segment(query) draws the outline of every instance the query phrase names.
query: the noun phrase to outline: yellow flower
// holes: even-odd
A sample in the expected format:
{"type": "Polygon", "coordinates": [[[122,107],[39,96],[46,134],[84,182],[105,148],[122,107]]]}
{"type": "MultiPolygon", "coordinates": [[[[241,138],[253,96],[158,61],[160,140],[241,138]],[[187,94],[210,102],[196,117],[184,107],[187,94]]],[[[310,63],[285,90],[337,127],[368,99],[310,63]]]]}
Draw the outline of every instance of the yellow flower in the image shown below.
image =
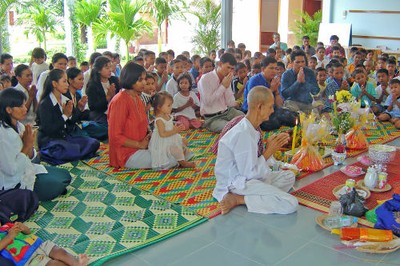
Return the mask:
{"type": "Polygon", "coordinates": [[[349,102],[351,100],[352,96],[352,95],[349,91],[343,90],[339,91],[338,91],[335,93],[336,99],[338,103],[349,102]]]}

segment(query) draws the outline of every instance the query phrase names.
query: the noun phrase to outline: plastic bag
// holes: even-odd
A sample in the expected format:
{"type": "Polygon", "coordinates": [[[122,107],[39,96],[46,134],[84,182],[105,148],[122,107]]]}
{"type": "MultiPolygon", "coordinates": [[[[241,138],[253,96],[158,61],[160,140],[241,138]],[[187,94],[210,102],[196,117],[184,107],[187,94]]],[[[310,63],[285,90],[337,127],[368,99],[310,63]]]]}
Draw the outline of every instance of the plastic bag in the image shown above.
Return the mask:
{"type": "Polygon", "coordinates": [[[340,197],[340,201],[343,208],[343,213],[347,215],[358,217],[362,217],[368,210],[364,205],[364,203],[365,199],[359,195],[358,194],[355,188],[350,192],[345,194],[340,197]]]}
{"type": "Polygon", "coordinates": [[[301,147],[299,151],[294,155],[290,163],[295,165],[300,169],[301,169],[305,171],[314,172],[323,169],[325,164],[323,159],[321,155],[316,148],[316,147],[313,146],[303,142],[301,147]]]}
{"type": "Polygon", "coordinates": [[[374,227],[378,229],[383,229],[392,230],[395,235],[400,236],[400,194],[394,194],[392,199],[385,202],[380,206],[376,209],[377,221],[374,227]]]}
{"type": "Polygon", "coordinates": [[[368,148],[368,143],[367,139],[361,129],[360,126],[354,126],[346,135],[346,147],[350,149],[359,150],[360,150],[368,148]]]}

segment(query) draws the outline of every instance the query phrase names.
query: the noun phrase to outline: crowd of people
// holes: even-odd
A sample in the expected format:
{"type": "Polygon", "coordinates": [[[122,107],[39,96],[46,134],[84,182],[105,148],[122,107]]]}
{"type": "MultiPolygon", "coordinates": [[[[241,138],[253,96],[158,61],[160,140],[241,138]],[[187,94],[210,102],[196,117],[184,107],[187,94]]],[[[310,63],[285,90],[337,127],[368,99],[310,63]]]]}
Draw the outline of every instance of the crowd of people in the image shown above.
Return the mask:
{"type": "Polygon", "coordinates": [[[314,112],[328,118],[333,109],[330,99],[337,91],[347,90],[365,106],[370,107],[379,120],[391,122],[400,129],[400,84],[396,59],[385,54],[376,57],[373,51],[353,46],[347,56],[336,35],[331,36],[329,46],[319,43],[315,47],[311,46],[309,36],[304,36],[301,44],[290,48],[280,40],[279,32],[273,34],[273,43],[266,53],[248,51],[243,43],[237,45],[231,40],[225,49],[213,50],[203,57],[184,52],[176,56],[173,50],[159,53],[142,49],[134,59],[121,66],[120,55],[111,52],[93,53],[88,62],[81,62],[78,68],[77,60],[62,53],[54,53],[48,65],[46,52],[41,48],[33,49],[31,62],[13,67],[13,56],[5,52],[0,57],[0,191],[17,190],[29,190],[41,201],[51,200],[64,193],[72,178],[66,170],[39,164],[40,159],[53,165],[94,157],[102,140],[109,143],[109,165],[119,168],[151,168],[161,170],[178,166],[192,168],[197,167],[187,141],[180,133],[184,130],[202,128],[221,134],[214,151],[217,155],[215,170],[217,184],[213,195],[221,204],[223,215],[239,204],[246,204],[249,211],[267,213],[289,213],[295,211],[298,201],[287,193],[294,183],[294,175],[289,171],[272,171],[270,166],[276,163],[272,154],[289,141],[287,134],[273,135],[267,142],[267,147],[263,147],[261,130],[273,130],[283,125],[294,126],[299,111],[307,113],[314,112]]]}

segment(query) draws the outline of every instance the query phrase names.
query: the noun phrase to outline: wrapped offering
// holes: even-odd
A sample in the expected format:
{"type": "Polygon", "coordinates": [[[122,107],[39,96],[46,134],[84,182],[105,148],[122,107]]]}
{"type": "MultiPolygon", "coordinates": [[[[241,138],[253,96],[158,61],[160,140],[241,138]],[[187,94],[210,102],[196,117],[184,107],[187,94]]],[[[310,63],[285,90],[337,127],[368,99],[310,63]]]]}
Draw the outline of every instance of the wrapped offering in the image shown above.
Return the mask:
{"type": "Polygon", "coordinates": [[[327,122],[324,120],[319,121],[321,122],[316,122],[315,116],[313,113],[308,117],[306,119],[304,114],[300,114],[300,120],[302,131],[302,139],[301,146],[298,152],[294,154],[292,158],[291,163],[296,165],[299,168],[305,171],[309,171],[311,172],[318,171],[324,168],[325,163],[316,145],[319,142],[323,142],[329,134],[327,122]]]}

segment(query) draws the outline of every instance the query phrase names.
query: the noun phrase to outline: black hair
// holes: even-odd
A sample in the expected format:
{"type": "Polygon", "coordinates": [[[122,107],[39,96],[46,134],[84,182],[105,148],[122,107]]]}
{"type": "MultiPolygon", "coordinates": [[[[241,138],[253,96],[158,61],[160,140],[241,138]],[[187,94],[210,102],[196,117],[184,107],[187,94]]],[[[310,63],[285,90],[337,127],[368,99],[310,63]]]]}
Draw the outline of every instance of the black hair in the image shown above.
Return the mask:
{"type": "Polygon", "coordinates": [[[68,56],[67,58],[68,60],[67,61],[75,60],[76,62],[76,58],[73,56],[68,56]]]}
{"type": "Polygon", "coordinates": [[[256,63],[258,64],[254,64],[250,67],[253,69],[261,69],[261,64],[256,63]]]}
{"type": "Polygon", "coordinates": [[[359,69],[355,69],[352,74],[352,77],[355,78],[357,74],[362,74],[366,76],[365,72],[363,71],[365,70],[359,69]]]}
{"type": "Polygon", "coordinates": [[[105,51],[101,54],[104,56],[108,57],[113,58],[113,55],[111,51],[105,51]]]}
{"type": "Polygon", "coordinates": [[[117,53],[112,53],[113,60],[114,59],[116,59],[120,57],[121,56],[117,53]]]}
{"type": "Polygon", "coordinates": [[[79,69],[75,67],[71,67],[73,68],[70,68],[66,70],[67,77],[68,81],[70,79],[75,79],[78,75],[82,73],[83,72],[79,69]]]}
{"type": "Polygon", "coordinates": [[[167,50],[167,54],[173,56],[171,57],[175,57],[175,53],[172,49],[168,49],[170,50],[167,50]]]}
{"type": "Polygon", "coordinates": [[[155,64],[156,66],[160,64],[167,64],[167,60],[166,62],[165,58],[161,57],[157,57],[155,60],[155,64]]]}
{"type": "Polygon", "coordinates": [[[6,80],[10,82],[11,82],[11,77],[6,74],[2,74],[4,75],[0,75],[0,82],[6,81],[6,80]]]}
{"type": "Polygon", "coordinates": [[[389,81],[389,85],[398,84],[400,84],[400,80],[396,78],[394,78],[389,81]]]}
{"type": "Polygon", "coordinates": [[[13,59],[13,56],[7,53],[3,53],[2,55],[1,53],[0,60],[0,64],[4,64],[5,60],[9,59],[13,59]]]}
{"type": "Polygon", "coordinates": [[[206,62],[212,62],[210,63],[214,64],[212,59],[211,59],[208,57],[204,57],[200,59],[200,67],[202,68],[206,62]]]}
{"type": "Polygon", "coordinates": [[[150,72],[146,72],[146,80],[149,79],[153,79],[155,82],[157,79],[155,75],[155,73],[150,72]]]}
{"type": "Polygon", "coordinates": [[[317,67],[315,71],[317,75],[318,73],[323,71],[326,72],[328,71],[326,69],[322,67],[318,67],[318,69],[317,67]]]}
{"type": "Polygon", "coordinates": [[[270,64],[277,63],[277,60],[275,58],[271,57],[266,57],[262,59],[261,63],[261,67],[265,67],[264,68],[268,66],[270,64]]]}
{"type": "Polygon", "coordinates": [[[93,82],[100,83],[101,81],[100,71],[101,71],[103,67],[104,67],[109,63],[112,61],[107,57],[103,56],[98,56],[94,62],[92,70],[90,75],[89,82],[89,83],[93,82]]]}
{"type": "Polygon", "coordinates": [[[47,58],[46,53],[43,48],[39,47],[37,47],[32,50],[32,57],[37,59],[42,58],[47,58]]]}
{"type": "Polygon", "coordinates": [[[128,90],[132,89],[132,86],[139,80],[143,73],[147,72],[146,71],[143,66],[140,65],[131,61],[130,61],[122,68],[120,78],[120,87],[128,90]]]}
{"type": "Polygon", "coordinates": [[[317,52],[322,49],[325,50],[325,47],[321,46],[316,49],[317,52]]]}
{"type": "Polygon", "coordinates": [[[200,55],[196,54],[192,56],[191,59],[191,60],[193,63],[197,60],[201,59],[200,55]]]}
{"type": "Polygon", "coordinates": [[[41,96],[40,101],[40,102],[48,96],[53,90],[53,86],[52,82],[54,81],[57,82],[65,75],[65,71],[58,69],[52,69],[49,73],[45,81],[44,85],[44,89],[41,96]]]}
{"type": "Polygon", "coordinates": [[[183,62],[188,62],[188,59],[185,55],[181,54],[175,57],[177,58],[174,59],[179,60],[183,62]]]}
{"type": "Polygon", "coordinates": [[[89,60],[89,64],[92,65],[93,65],[97,57],[103,56],[102,55],[102,54],[98,52],[95,52],[91,54],[89,60]]]}
{"type": "Polygon", "coordinates": [[[173,103],[173,98],[171,94],[170,94],[166,91],[162,91],[155,94],[152,99],[152,106],[154,109],[155,114],[157,114],[159,108],[162,107],[165,102],[165,101],[167,98],[171,100],[173,103]]]}
{"type": "Polygon", "coordinates": [[[246,49],[246,45],[243,43],[239,43],[237,47],[240,48],[242,48],[246,49]]]}
{"type": "Polygon", "coordinates": [[[352,48],[351,46],[350,52],[353,53],[359,51],[358,47],[353,46],[352,48]]]}
{"type": "Polygon", "coordinates": [[[315,57],[311,57],[310,56],[309,61],[313,61],[317,62],[317,58],[315,57]]]}
{"type": "Polygon", "coordinates": [[[306,55],[303,50],[299,49],[300,50],[295,50],[291,53],[290,58],[292,62],[294,62],[296,57],[299,56],[303,56],[306,61],[306,65],[307,63],[307,59],[306,55]]]}
{"type": "Polygon", "coordinates": [[[50,71],[51,70],[55,67],[52,65],[62,59],[65,59],[68,63],[68,57],[63,53],[55,53],[52,57],[51,63],[49,67],[50,71]]]}
{"type": "Polygon", "coordinates": [[[235,66],[235,72],[236,72],[243,68],[247,68],[245,64],[241,62],[238,62],[235,66]]]}
{"type": "Polygon", "coordinates": [[[176,81],[177,81],[178,85],[178,89],[180,92],[181,88],[179,86],[180,81],[184,79],[187,79],[189,82],[189,90],[191,90],[193,81],[192,80],[191,76],[187,73],[183,73],[181,74],[180,74],[176,81]]]}
{"type": "Polygon", "coordinates": [[[227,63],[231,65],[231,66],[235,66],[237,62],[235,58],[232,54],[228,53],[224,53],[220,58],[220,61],[222,64],[227,63]]]}
{"type": "Polygon", "coordinates": [[[376,75],[380,74],[378,73],[383,73],[387,75],[388,77],[389,75],[389,73],[387,69],[381,68],[382,69],[378,69],[376,72],[376,75]]]}
{"type": "Polygon", "coordinates": [[[229,53],[234,54],[235,53],[235,49],[233,48],[227,48],[225,51],[225,53],[229,53]]]}
{"type": "Polygon", "coordinates": [[[164,56],[168,56],[168,53],[166,52],[160,52],[158,56],[159,58],[164,56]]]}
{"type": "Polygon", "coordinates": [[[6,108],[9,107],[21,107],[26,99],[26,98],[25,94],[21,91],[11,87],[12,88],[7,88],[1,91],[0,94],[0,120],[3,126],[7,128],[10,127],[14,129],[14,130],[18,132],[16,128],[12,125],[11,116],[7,113],[6,108]]]}
{"type": "Polygon", "coordinates": [[[333,62],[335,63],[331,63],[331,65],[333,69],[341,67],[343,68],[344,67],[341,63],[337,63],[333,62]]]}
{"type": "Polygon", "coordinates": [[[339,38],[337,35],[331,35],[330,37],[330,41],[333,40],[337,40],[338,42],[339,38]]]}
{"type": "Polygon", "coordinates": [[[269,48],[267,51],[267,55],[272,54],[270,53],[274,53],[275,55],[276,51],[274,48],[269,48]]]}
{"type": "Polygon", "coordinates": [[[133,60],[135,62],[140,61],[144,61],[143,57],[138,55],[139,56],[135,56],[133,60]]]}
{"type": "Polygon", "coordinates": [[[377,61],[379,61],[380,60],[385,62],[386,64],[387,60],[387,57],[381,56],[379,57],[378,57],[377,61]]]}
{"type": "Polygon", "coordinates": [[[178,59],[174,59],[170,61],[170,65],[171,67],[175,65],[177,63],[179,63],[184,62],[182,60],[178,59]]]}
{"type": "Polygon", "coordinates": [[[388,66],[389,64],[396,65],[396,60],[392,58],[389,58],[387,61],[388,66]]]}
{"type": "Polygon", "coordinates": [[[283,67],[281,68],[286,69],[286,67],[284,63],[280,61],[278,63],[277,61],[277,66],[279,67],[283,67]]]}
{"type": "Polygon", "coordinates": [[[331,52],[336,51],[340,51],[340,47],[335,45],[336,46],[333,46],[331,50],[333,51],[331,52]]]}
{"type": "Polygon", "coordinates": [[[20,64],[14,69],[15,75],[16,77],[20,77],[22,76],[22,72],[27,69],[29,69],[29,66],[24,64],[20,64]]]}
{"type": "Polygon", "coordinates": [[[155,52],[148,50],[147,49],[144,53],[144,57],[151,56],[149,55],[154,55],[155,57],[155,52]]]}
{"type": "Polygon", "coordinates": [[[89,62],[85,61],[84,61],[80,63],[80,66],[89,66],[89,62]]]}
{"type": "Polygon", "coordinates": [[[302,40],[310,40],[310,37],[306,35],[302,37],[302,40]]]}

